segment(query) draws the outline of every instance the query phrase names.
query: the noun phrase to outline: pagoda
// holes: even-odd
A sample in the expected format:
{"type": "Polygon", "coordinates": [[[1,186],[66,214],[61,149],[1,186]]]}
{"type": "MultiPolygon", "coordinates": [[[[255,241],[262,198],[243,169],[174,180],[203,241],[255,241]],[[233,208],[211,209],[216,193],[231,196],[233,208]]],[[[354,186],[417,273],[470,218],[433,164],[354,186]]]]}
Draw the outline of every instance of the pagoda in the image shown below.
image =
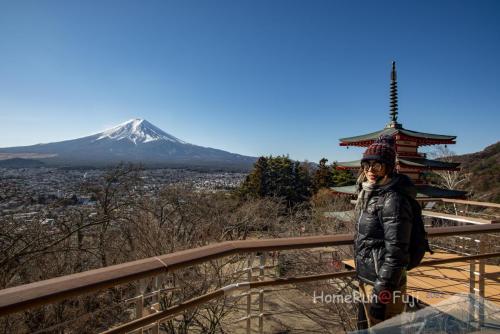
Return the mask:
{"type": "MultiPolygon", "coordinates": [[[[459,163],[444,162],[436,160],[427,159],[425,153],[418,153],[418,147],[429,145],[455,144],[456,136],[425,133],[406,129],[398,121],[398,103],[397,78],[395,62],[393,62],[392,66],[390,92],[390,121],[383,129],[370,133],[362,135],[340,139],[340,146],[350,146],[367,147],[375,141],[380,135],[389,135],[393,137],[395,141],[396,155],[396,169],[398,173],[407,174],[417,187],[418,192],[417,197],[424,197],[465,198],[466,192],[435,187],[428,184],[425,175],[429,172],[435,170],[459,170],[459,163]]],[[[337,164],[337,169],[356,170],[360,169],[360,160],[355,161],[341,162],[337,164]]],[[[348,186],[346,187],[334,187],[333,190],[343,193],[355,194],[355,186],[348,186]]]]}

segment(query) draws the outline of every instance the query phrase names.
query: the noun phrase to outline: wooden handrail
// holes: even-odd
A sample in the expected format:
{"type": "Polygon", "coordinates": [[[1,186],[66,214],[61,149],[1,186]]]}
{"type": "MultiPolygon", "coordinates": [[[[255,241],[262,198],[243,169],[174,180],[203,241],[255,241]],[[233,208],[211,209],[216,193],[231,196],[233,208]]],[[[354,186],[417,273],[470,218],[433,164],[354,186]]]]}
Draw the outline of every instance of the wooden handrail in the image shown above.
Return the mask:
{"type": "MultiPolygon", "coordinates": [[[[487,207],[500,209],[500,204],[496,203],[486,202],[474,201],[457,199],[441,198],[419,197],[415,199],[420,202],[440,202],[449,203],[462,204],[474,206],[487,207]]],[[[356,204],[356,200],[350,200],[351,205],[352,204],[356,204]]]]}
{"type": "MultiPolygon", "coordinates": [[[[338,235],[302,237],[289,238],[231,241],[173,253],[83,272],[0,290],[0,316],[20,311],[29,308],[55,302],[70,297],[114,286],[136,280],[183,268],[210,260],[238,253],[249,253],[261,251],[300,249],[333,246],[349,245],[353,243],[353,234],[340,234],[338,235]]],[[[480,225],[453,227],[428,228],[428,236],[435,237],[493,232],[500,232],[500,224],[493,224],[489,225],[480,225]]]]}
{"type": "Polygon", "coordinates": [[[487,219],[457,215],[443,213],[435,211],[426,210],[422,210],[422,215],[428,217],[444,219],[463,223],[476,224],[482,225],[487,224],[494,224],[500,222],[498,219],[487,219]]]}
{"type": "Polygon", "coordinates": [[[475,206],[490,207],[500,209],[500,204],[496,203],[486,202],[472,201],[468,200],[452,199],[442,198],[441,201],[443,202],[450,203],[463,204],[475,206]]]}

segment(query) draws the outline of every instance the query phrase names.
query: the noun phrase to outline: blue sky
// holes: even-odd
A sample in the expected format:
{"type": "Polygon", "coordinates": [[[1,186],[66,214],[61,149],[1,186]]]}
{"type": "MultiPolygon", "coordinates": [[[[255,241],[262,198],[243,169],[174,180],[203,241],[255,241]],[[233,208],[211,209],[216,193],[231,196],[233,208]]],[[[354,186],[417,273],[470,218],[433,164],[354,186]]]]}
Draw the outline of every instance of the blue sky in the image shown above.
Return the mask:
{"type": "Polygon", "coordinates": [[[188,142],[252,156],[287,154],[293,159],[317,161],[322,157],[339,161],[357,159],[363,149],[338,147],[338,138],[363,134],[383,128],[388,121],[390,63],[395,59],[398,67],[400,122],[409,129],[432,133],[457,135],[457,145],[450,147],[459,154],[477,151],[499,140],[500,106],[500,1],[331,1],[256,0],[100,1],[0,1],[0,147],[24,145],[75,138],[95,133],[132,118],[144,118],[173,135],[188,142]]]}

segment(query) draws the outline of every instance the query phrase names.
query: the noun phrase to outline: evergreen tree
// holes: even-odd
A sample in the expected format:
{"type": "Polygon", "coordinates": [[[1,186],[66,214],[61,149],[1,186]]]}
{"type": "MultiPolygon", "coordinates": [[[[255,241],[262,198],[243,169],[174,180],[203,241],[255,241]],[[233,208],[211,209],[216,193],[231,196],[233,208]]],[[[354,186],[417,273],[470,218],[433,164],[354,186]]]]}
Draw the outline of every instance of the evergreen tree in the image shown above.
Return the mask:
{"type": "Polygon", "coordinates": [[[319,162],[319,166],[315,173],[314,172],[313,182],[314,192],[316,193],[319,189],[326,188],[333,186],[333,175],[331,166],[326,165],[328,161],[326,158],[322,158],[319,162]]]}
{"type": "Polygon", "coordinates": [[[308,168],[298,162],[294,162],[287,156],[280,156],[274,157],[270,156],[259,158],[250,174],[248,175],[240,188],[240,194],[244,196],[261,197],[279,197],[285,199],[290,206],[309,199],[311,195],[311,180],[308,168]]]}
{"type": "Polygon", "coordinates": [[[296,196],[297,196],[294,200],[296,203],[305,201],[309,200],[309,199],[312,194],[312,182],[309,165],[307,162],[302,163],[296,162],[294,168],[295,172],[294,187],[296,196]]]}
{"type": "Polygon", "coordinates": [[[332,179],[334,186],[339,186],[337,187],[352,185],[356,183],[356,178],[350,170],[345,170],[337,169],[337,163],[335,162],[333,163],[332,164],[332,179]]]}
{"type": "Polygon", "coordinates": [[[328,160],[324,158],[320,160],[318,169],[312,173],[309,163],[303,162],[293,161],[287,156],[268,157],[260,157],[254,165],[254,167],[241,186],[239,192],[241,196],[261,197],[277,197],[285,199],[290,206],[309,200],[313,192],[316,193],[321,189],[327,189],[334,186],[341,186],[350,185],[355,183],[355,179],[350,171],[336,169],[337,164],[327,165],[328,160]]]}
{"type": "Polygon", "coordinates": [[[269,184],[268,158],[264,157],[260,157],[254,165],[252,172],[247,176],[240,190],[244,194],[250,195],[256,197],[263,197],[268,192],[269,184]]]}

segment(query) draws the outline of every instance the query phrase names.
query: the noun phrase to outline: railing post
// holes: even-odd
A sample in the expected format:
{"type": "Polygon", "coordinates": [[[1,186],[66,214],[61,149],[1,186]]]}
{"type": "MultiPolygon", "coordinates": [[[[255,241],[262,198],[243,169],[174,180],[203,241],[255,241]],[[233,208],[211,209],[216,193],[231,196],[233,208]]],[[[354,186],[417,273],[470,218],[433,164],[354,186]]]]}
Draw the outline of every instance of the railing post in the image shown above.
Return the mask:
{"type": "Polygon", "coordinates": [[[155,293],[153,298],[152,299],[152,304],[157,303],[159,304],[160,302],[161,295],[162,281],[162,277],[159,276],[161,275],[157,275],[154,279],[154,289],[155,293]]]}
{"type": "Polygon", "coordinates": [[[470,267],[469,272],[470,270],[469,285],[469,305],[468,316],[468,325],[470,326],[474,320],[475,318],[475,266],[475,260],[471,260],[469,265],[470,267]]]}
{"type": "MultiPolygon", "coordinates": [[[[471,260],[469,264],[469,270],[470,274],[469,281],[469,292],[468,315],[468,327],[472,328],[472,325],[476,318],[476,279],[475,275],[476,271],[476,260],[471,260]]],[[[478,249],[472,244],[475,243],[475,238],[471,237],[469,241],[470,245],[469,246],[471,250],[478,249]]],[[[465,252],[466,243],[464,238],[460,238],[464,241],[463,246],[464,244],[463,252],[466,255],[472,255],[465,252]]]]}
{"type": "MultiPolygon", "coordinates": [[[[264,289],[260,289],[259,294],[259,333],[262,334],[263,332],[264,309],[264,289]]],[[[266,260],[266,252],[262,252],[260,256],[259,277],[259,281],[264,281],[265,276],[264,278],[265,271],[264,271],[266,260]]]]}
{"type": "MultiPolygon", "coordinates": [[[[470,275],[469,290],[471,302],[469,304],[469,320],[471,322],[477,319],[477,328],[480,329],[484,324],[484,318],[485,278],[485,259],[470,260],[470,275]],[[477,276],[477,282],[475,281],[477,276]]],[[[481,254],[485,253],[487,244],[487,237],[483,233],[476,242],[474,235],[471,239],[470,243],[478,243],[478,253],[481,254]]]]}
{"type": "MultiPolygon", "coordinates": [[[[248,291],[247,298],[247,306],[247,317],[246,322],[247,320],[246,327],[246,333],[249,334],[251,333],[251,304],[252,300],[251,291],[248,291]]],[[[247,268],[247,278],[248,282],[252,282],[252,270],[254,257],[254,253],[250,253],[248,257],[247,268]]]]}
{"type": "MultiPolygon", "coordinates": [[[[479,278],[478,282],[479,298],[479,317],[478,315],[479,329],[484,325],[484,318],[485,284],[485,259],[481,259],[479,262],[479,278]]],[[[483,233],[480,237],[479,246],[479,250],[480,254],[486,253],[487,237],[483,233]]]]}
{"type": "Polygon", "coordinates": [[[159,321],[158,321],[153,325],[152,330],[152,334],[159,334],[159,321]]]}
{"type": "MultiPolygon", "coordinates": [[[[144,313],[144,295],[145,289],[144,280],[143,279],[139,280],[138,285],[136,290],[138,295],[138,297],[135,303],[135,313],[136,319],[139,319],[143,317],[144,313]]],[[[143,329],[141,328],[136,331],[136,333],[141,334],[143,334],[143,329]]]]}

